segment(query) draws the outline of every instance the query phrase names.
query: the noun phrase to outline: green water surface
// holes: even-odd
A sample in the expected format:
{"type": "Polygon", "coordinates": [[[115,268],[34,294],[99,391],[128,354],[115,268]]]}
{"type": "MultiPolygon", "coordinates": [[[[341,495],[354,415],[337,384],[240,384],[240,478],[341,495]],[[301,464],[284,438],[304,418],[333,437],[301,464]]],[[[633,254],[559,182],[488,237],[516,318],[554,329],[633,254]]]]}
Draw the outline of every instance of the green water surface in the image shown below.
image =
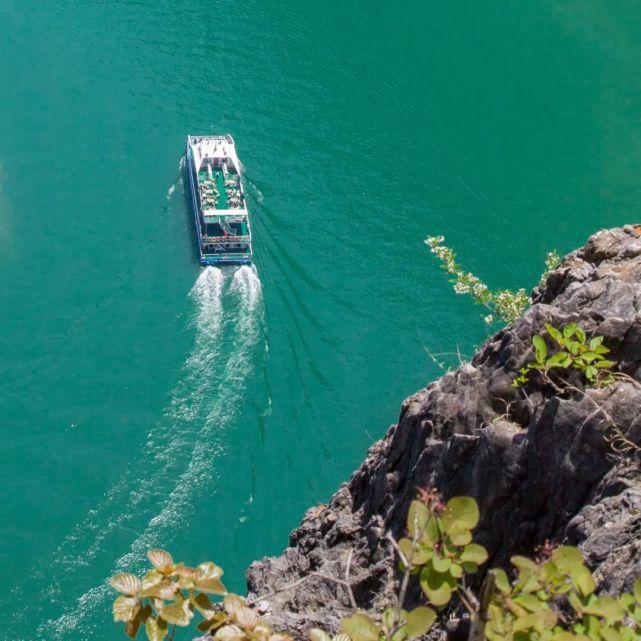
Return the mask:
{"type": "Polygon", "coordinates": [[[494,286],[531,286],[538,280],[546,250],[569,251],[598,228],[638,221],[641,201],[641,9],[636,2],[509,0],[499,2],[215,0],[0,0],[0,421],[0,563],[5,579],[0,601],[1,639],[122,639],[112,624],[106,578],[117,569],[140,568],[146,548],[162,545],[190,564],[209,558],[224,566],[230,588],[243,590],[243,569],[254,559],[281,551],[306,508],[326,500],[397,416],[402,399],[440,374],[427,352],[470,354],[488,333],[476,308],[454,294],[422,242],[427,234],[444,234],[468,267],[494,286]],[[202,272],[197,264],[181,154],[187,133],[233,133],[244,167],[257,271],[202,272]]]}

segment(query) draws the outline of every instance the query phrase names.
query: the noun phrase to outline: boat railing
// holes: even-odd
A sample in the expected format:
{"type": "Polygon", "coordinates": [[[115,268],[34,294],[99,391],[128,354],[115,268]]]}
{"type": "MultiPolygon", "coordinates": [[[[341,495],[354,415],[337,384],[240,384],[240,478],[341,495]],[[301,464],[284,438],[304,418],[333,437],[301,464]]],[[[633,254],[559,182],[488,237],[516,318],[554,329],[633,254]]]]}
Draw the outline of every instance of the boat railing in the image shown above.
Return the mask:
{"type": "Polygon", "coordinates": [[[250,235],[245,235],[241,236],[241,235],[236,236],[232,235],[224,236],[210,236],[202,235],[202,244],[221,243],[229,243],[250,242],[250,235]]]}

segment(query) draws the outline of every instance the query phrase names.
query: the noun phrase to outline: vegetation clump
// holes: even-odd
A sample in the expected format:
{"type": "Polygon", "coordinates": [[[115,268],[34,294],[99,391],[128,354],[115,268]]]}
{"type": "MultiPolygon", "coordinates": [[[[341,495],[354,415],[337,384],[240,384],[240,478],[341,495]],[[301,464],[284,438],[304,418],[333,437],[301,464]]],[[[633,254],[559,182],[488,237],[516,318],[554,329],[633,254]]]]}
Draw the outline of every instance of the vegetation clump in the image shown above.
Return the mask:
{"type": "MultiPolygon", "coordinates": [[[[491,324],[498,320],[507,323],[514,322],[526,310],[530,303],[530,299],[525,289],[521,288],[515,291],[507,289],[492,290],[477,276],[464,270],[457,260],[455,252],[444,244],[445,236],[431,236],[424,241],[431,251],[439,260],[442,266],[452,277],[452,281],[454,292],[471,296],[474,301],[486,308],[490,312],[483,317],[487,324],[491,324]]],[[[546,268],[541,278],[541,282],[545,281],[546,275],[560,264],[560,257],[554,250],[546,255],[546,268]]]]}
{"type": "Polygon", "coordinates": [[[586,332],[575,322],[571,322],[559,330],[549,324],[545,325],[547,333],[558,349],[550,351],[544,335],[536,335],[532,338],[535,360],[522,367],[513,382],[513,387],[520,387],[529,381],[529,376],[532,371],[537,371],[541,373],[546,381],[550,382],[549,374],[553,369],[578,371],[588,383],[604,386],[614,382],[614,375],[612,369],[616,363],[604,357],[611,351],[603,344],[604,336],[596,336],[588,339],[586,332]]]}
{"type": "Polygon", "coordinates": [[[117,574],[110,579],[111,586],[121,594],[113,603],[113,620],[125,622],[125,633],[131,638],[136,638],[141,627],[144,625],[148,641],[163,641],[168,634],[171,641],[174,637],[176,628],[189,626],[197,611],[203,620],[196,626],[199,631],[213,634],[213,638],[219,641],[291,641],[289,635],[275,634],[265,622],[261,621],[254,610],[246,606],[245,599],[227,592],[221,581],[222,569],[212,562],[205,562],[193,568],[174,562],[170,553],[160,549],[152,549],[147,554],[153,568],[141,578],[125,572],[117,574]],[[209,595],[221,598],[223,603],[213,603],[209,595]]]}
{"type": "MultiPolygon", "coordinates": [[[[641,641],[641,579],[637,580],[632,591],[610,596],[596,594],[597,584],[578,547],[545,544],[534,559],[521,556],[512,557],[512,577],[501,567],[489,570],[477,595],[469,587],[465,579],[487,561],[488,553],[482,545],[474,542],[472,531],[480,520],[477,502],[469,497],[455,497],[444,503],[434,490],[421,490],[408,509],[406,536],[397,541],[386,535],[398,557],[402,576],[395,602],[377,616],[358,610],[348,584],[353,613],[342,619],[341,631],[334,636],[316,627],[309,632],[310,641],[407,641],[426,635],[446,606],[456,602],[469,612],[470,622],[469,641],[641,641]],[[404,608],[410,577],[418,579],[426,602],[408,610],[404,608]]],[[[143,624],[149,641],[163,641],[172,625],[171,640],[177,626],[188,626],[197,611],[203,619],[196,628],[217,641],[292,641],[288,635],[274,632],[241,597],[227,593],[220,580],[223,571],[213,563],[204,563],[193,569],[176,562],[163,550],[150,550],[148,556],[154,568],[141,579],[132,574],[118,574],[111,579],[111,585],[122,594],[114,602],[113,612],[115,621],[124,621],[126,634],[134,639],[143,624]],[[212,603],[208,594],[221,598],[223,603],[212,603]]]]}

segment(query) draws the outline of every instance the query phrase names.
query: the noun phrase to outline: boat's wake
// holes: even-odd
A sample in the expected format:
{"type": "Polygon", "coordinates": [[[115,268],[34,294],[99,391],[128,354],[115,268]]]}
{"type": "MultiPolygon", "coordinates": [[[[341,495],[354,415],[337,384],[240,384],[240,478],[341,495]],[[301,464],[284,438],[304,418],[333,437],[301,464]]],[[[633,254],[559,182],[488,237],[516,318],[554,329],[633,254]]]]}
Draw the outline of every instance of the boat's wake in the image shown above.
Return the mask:
{"type": "Polygon", "coordinates": [[[209,267],[202,271],[190,294],[195,304],[195,335],[193,349],[183,365],[179,381],[171,393],[168,405],[161,420],[150,432],[143,449],[132,461],[131,467],[106,495],[102,503],[88,513],[60,545],[42,581],[47,583],[47,599],[54,598],[64,613],[56,619],[43,622],[37,631],[49,638],[62,639],[82,622],[85,631],[89,614],[108,598],[109,590],[105,583],[88,590],[72,604],[60,597],[68,586],[77,586],[77,575],[83,566],[94,565],[100,558],[100,565],[112,563],[112,572],[141,567],[148,548],[168,545],[173,530],[190,515],[194,497],[212,489],[216,474],[212,462],[225,443],[219,436],[234,421],[251,369],[254,349],[261,335],[261,285],[255,270],[249,267],[241,267],[235,271],[230,283],[221,269],[209,267]],[[123,537],[131,542],[116,561],[110,561],[105,557],[123,537]]]}

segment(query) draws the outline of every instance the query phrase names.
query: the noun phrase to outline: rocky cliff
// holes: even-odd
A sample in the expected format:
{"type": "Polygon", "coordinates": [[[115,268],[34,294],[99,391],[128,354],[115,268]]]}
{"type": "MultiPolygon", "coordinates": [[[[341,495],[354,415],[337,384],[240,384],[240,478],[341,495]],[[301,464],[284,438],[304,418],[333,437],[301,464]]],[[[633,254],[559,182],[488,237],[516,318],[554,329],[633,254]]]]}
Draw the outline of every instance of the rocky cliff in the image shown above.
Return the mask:
{"type": "Polygon", "coordinates": [[[399,420],[370,450],[364,463],[325,506],[309,510],[281,556],[255,562],[248,571],[249,595],[266,595],[261,605],[269,620],[306,638],[306,630],[314,624],[333,631],[350,606],[343,587],[318,575],[344,578],[348,554],[352,551],[350,575],[358,605],[364,609],[379,608],[388,603],[397,581],[394,559],[384,533],[402,534],[407,508],[418,487],[434,486],[446,497],[464,494],[477,498],[483,516],[475,537],[491,551],[490,564],[506,566],[512,553],[529,553],[547,539],[581,546],[605,591],[628,587],[641,572],[641,479],[634,444],[641,444],[641,388],[634,379],[641,380],[641,227],[629,226],[597,233],[580,249],[567,256],[563,262],[533,294],[533,304],[523,317],[491,338],[471,360],[403,402],[399,420]],[[544,385],[528,387],[528,397],[511,386],[518,368],[532,359],[531,336],[543,332],[546,321],[558,327],[571,321],[577,321],[590,334],[603,335],[620,372],[629,375],[604,388],[559,392],[544,385]]]}

